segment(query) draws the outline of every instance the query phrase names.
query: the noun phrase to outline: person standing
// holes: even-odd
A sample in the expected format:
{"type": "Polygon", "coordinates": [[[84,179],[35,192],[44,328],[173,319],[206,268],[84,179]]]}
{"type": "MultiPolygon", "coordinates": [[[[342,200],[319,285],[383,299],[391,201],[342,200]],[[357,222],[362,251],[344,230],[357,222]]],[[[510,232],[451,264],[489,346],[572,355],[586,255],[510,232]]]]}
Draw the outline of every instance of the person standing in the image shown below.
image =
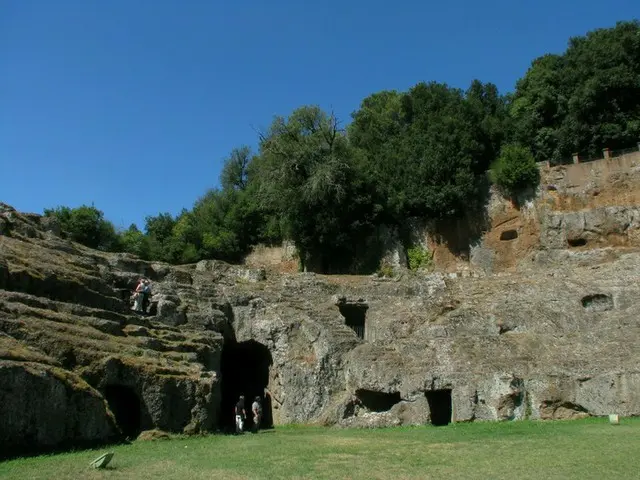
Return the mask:
{"type": "Polygon", "coordinates": [[[256,434],[259,429],[262,419],[262,408],[260,398],[259,396],[256,396],[252,404],[253,422],[253,429],[256,434]]]}
{"type": "Polygon", "coordinates": [[[142,308],[144,295],[144,286],[143,279],[140,279],[136,287],[134,294],[134,305],[132,309],[137,312],[142,312],[142,308]]]}
{"type": "Polygon", "coordinates": [[[245,419],[246,417],[244,396],[242,394],[235,406],[234,413],[235,413],[236,433],[239,434],[243,432],[245,419]]]}
{"type": "Polygon", "coordinates": [[[151,290],[151,283],[149,279],[145,279],[143,282],[143,292],[142,309],[143,313],[147,313],[147,309],[150,302],[151,290]]]}

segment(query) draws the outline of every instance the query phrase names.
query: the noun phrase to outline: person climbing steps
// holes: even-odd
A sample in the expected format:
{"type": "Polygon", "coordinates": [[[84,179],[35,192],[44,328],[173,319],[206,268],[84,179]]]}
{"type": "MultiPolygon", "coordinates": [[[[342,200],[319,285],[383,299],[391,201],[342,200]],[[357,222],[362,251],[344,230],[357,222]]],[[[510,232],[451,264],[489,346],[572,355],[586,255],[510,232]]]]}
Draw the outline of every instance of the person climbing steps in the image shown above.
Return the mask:
{"type": "Polygon", "coordinates": [[[132,310],[141,313],[146,313],[148,306],[150,302],[151,290],[151,283],[149,279],[140,278],[136,287],[133,295],[134,303],[132,310]]]}
{"type": "Polygon", "coordinates": [[[144,284],[144,280],[141,278],[136,286],[135,290],[133,295],[134,303],[132,310],[138,312],[143,312],[144,289],[145,285],[144,284]]]}

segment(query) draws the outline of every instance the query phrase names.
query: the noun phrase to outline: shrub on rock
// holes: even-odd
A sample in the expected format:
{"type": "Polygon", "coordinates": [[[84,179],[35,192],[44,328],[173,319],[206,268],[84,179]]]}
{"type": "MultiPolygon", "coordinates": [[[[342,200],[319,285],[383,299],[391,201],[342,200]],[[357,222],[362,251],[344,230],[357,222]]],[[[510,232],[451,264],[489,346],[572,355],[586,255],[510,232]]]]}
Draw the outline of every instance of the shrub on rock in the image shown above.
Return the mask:
{"type": "Polygon", "coordinates": [[[500,155],[497,160],[493,163],[490,173],[491,181],[496,184],[503,194],[512,197],[516,196],[517,194],[530,188],[536,188],[540,181],[540,173],[533,156],[528,148],[518,144],[508,144],[502,147],[500,155]]]}

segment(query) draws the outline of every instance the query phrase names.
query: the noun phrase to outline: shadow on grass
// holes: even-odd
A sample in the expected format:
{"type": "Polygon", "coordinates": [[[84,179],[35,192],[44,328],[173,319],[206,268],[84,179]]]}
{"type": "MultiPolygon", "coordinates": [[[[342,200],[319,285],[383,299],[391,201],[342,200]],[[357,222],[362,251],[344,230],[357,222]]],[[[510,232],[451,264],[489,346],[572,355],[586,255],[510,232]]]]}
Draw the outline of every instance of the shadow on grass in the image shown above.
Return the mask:
{"type": "Polygon", "coordinates": [[[105,449],[111,447],[133,444],[130,440],[112,439],[106,441],[74,442],[64,442],[54,446],[39,446],[35,447],[31,445],[27,446],[17,446],[0,451],[0,461],[11,460],[22,458],[29,458],[41,456],[51,456],[66,453],[76,453],[89,452],[95,450],[105,449]]]}

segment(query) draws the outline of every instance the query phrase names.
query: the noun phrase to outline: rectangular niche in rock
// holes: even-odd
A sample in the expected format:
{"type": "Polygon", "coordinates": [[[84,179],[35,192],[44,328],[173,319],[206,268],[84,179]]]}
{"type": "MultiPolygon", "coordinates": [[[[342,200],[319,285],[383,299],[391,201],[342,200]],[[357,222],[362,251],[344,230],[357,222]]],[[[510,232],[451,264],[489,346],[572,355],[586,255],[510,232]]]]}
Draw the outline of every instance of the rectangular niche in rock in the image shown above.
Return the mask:
{"type": "Polygon", "coordinates": [[[426,391],[425,394],[429,405],[431,421],[431,424],[435,426],[443,426],[451,423],[452,417],[452,389],[443,389],[441,390],[436,390],[426,391]]]}
{"type": "Polygon", "coordinates": [[[360,339],[365,339],[366,321],[366,313],[368,308],[367,304],[361,301],[355,302],[349,302],[342,300],[337,303],[337,305],[341,314],[345,320],[345,324],[351,328],[360,339]]]}
{"type": "Polygon", "coordinates": [[[399,392],[391,392],[391,393],[375,391],[363,389],[359,389],[355,391],[356,396],[363,407],[372,412],[382,412],[389,411],[391,408],[402,400],[399,392]]]}

